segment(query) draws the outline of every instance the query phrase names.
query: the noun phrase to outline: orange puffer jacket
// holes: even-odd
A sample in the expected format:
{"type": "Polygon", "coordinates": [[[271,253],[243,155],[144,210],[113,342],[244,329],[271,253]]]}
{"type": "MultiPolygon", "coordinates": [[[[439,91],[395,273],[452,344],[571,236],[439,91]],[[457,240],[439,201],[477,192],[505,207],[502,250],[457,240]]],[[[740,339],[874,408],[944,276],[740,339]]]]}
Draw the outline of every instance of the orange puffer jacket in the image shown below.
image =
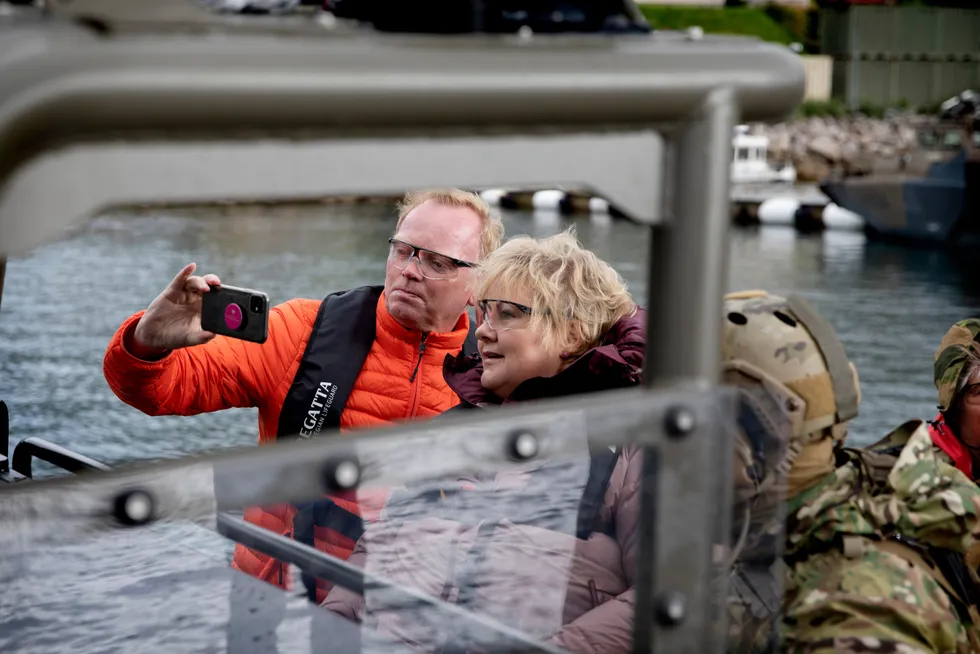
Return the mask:
{"type": "MultiPolygon", "coordinates": [[[[258,407],[259,413],[259,445],[275,442],[282,406],[299,367],[322,301],[297,298],[270,309],[268,340],[260,344],[219,336],[204,345],[176,350],[158,361],[136,359],[127,349],[143,311],[124,321],[110,342],[104,359],[104,374],[111,389],[124,402],[150,415],[193,415],[230,408],[258,407]]],[[[386,310],[384,293],[377,304],[376,337],[341,416],[341,430],[383,425],[394,421],[440,414],[459,403],[458,397],[445,383],[441,368],[447,354],[458,354],[469,331],[469,318],[464,312],[452,333],[429,334],[417,375],[409,381],[418,361],[422,333],[401,327],[386,310]]],[[[244,572],[281,587],[287,586],[283,564],[260,552],[237,545],[233,565],[244,572]]],[[[288,507],[246,508],[245,520],[282,535],[291,535],[293,510],[288,507]]],[[[355,544],[339,534],[317,532],[316,547],[346,560],[355,544]]],[[[369,521],[375,519],[385,497],[367,498],[359,492],[360,504],[334,497],[335,503],[369,521]]],[[[318,587],[318,601],[323,601],[328,587],[318,587]]]]}

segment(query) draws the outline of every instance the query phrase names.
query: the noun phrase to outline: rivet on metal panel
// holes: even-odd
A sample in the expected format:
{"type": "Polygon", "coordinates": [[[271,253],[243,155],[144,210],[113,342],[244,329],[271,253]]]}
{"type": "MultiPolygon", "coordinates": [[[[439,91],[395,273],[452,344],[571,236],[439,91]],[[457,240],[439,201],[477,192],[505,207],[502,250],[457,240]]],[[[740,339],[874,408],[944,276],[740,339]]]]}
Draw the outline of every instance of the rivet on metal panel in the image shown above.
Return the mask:
{"type": "Polygon", "coordinates": [[[658,622],[663,626],[676,626],[684,619],[686,612],[686,601],[683,594],[676,592],[667,592],[660,597],[657,603],[656,611],[658,622]]]}
{"type": "Polygon", "coordinates": [[[127,526],[137,526],[147,523],[153,519],[155,508],[155,503],[152,496],[147,491],[136,489],[121,493],[114,500],[113,514],[120,523],[127,526]]]}
{"type": "Polygon", "coordinates": [[[524,431],[515,432],[511,437],[509,447],[509,453],[512,458],[518,460],[527,460],[533,457],[538,453],[539,447],[537,439],[532,432],[524,431]]]}
{"type": "Polygon", "coordinates": [[[668,435],[675,438],[679,438],[687,435],[693,431],[696,421],[694,414],[689,409],[682,407],[671,407],[667,412],[664,419],[664,426],[668,435]]]}
{"type": "Polygon", "coordinates": [[[340,459],[338,460],[328,461],[324,469],[324,483],[328,491],[345,490],[350,490],[356,487],[360,480],[361,472],[359,464],[354,459],[340,459]]]}

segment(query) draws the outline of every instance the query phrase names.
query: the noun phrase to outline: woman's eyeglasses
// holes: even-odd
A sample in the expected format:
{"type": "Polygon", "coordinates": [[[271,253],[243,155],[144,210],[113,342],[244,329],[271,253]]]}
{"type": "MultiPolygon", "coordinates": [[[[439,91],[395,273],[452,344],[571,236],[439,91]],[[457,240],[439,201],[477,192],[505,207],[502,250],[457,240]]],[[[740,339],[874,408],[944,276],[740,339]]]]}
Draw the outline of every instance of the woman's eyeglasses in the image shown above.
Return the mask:
{"type": "Polygon", "coordinates": [[[484,299],[477,303],[486,321],[494,331],[504,331],[525,328],[530,320],[532,309],[522,304],[503,300],[491,299],[484,299]]]}

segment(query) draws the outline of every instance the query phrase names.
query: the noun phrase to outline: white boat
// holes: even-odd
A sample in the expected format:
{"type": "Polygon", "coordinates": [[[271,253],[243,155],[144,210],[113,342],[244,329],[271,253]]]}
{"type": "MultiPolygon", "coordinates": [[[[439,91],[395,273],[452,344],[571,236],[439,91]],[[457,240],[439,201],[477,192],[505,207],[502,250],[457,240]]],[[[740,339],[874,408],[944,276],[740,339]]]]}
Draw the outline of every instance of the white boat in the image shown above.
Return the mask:
{"type": "Polygon", "coordinates": [[[778,168],[771,166],[768,161],[769,140],[767,136],[750,134],[748,125],[740,125],[736,127],[733,139],[733,156],[731,168],[731,177],[732,183],[758,183],[781,182],[792,183],[796,181],[796,171],[792,164],[788,163],[778,168]]]}

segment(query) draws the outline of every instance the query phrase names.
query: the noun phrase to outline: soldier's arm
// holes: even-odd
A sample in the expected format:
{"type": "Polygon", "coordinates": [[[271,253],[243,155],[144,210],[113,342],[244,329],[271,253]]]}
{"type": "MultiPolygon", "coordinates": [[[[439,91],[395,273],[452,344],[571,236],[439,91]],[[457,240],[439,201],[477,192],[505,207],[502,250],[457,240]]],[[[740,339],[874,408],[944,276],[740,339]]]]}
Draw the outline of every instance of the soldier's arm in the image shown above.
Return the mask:
{"type": "Polygon", "coordinates": [[[939,652],[967,654],[970,650],[967,632],[959,620],[947,594],[928,572],[893,554],[870,548],[851,559],[835,550],[810,557],[792,568],[782,622],[782,651],[801,654],[895,652],[913,654],[939,652]]]}

